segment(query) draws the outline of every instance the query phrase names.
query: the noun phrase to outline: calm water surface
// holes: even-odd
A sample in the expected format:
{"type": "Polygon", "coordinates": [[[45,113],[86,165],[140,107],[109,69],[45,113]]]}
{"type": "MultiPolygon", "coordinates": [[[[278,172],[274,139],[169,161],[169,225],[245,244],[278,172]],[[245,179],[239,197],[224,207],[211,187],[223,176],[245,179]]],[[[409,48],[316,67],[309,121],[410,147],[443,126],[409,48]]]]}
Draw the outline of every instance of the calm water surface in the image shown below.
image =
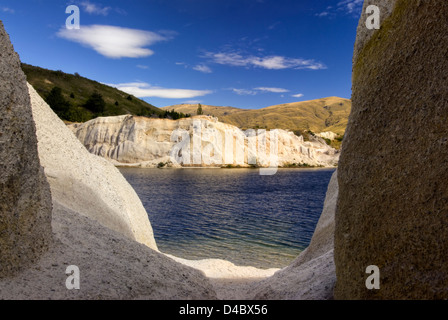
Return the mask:
{"type": "Polygon", "coordinates": [[[258,170],[252,169],[157,169],[119,168],[124,176],[135,189],[147,211],[153,228],[156,241],[160,251],[191,260],[212,258],[228,260],[238,265],[260,267],[258,268],[284,267],[291,263],[300,252],[308,246],[321,213],[328,184],[334,169],[280,169],[275,176],[260,176],[258,170]]]}

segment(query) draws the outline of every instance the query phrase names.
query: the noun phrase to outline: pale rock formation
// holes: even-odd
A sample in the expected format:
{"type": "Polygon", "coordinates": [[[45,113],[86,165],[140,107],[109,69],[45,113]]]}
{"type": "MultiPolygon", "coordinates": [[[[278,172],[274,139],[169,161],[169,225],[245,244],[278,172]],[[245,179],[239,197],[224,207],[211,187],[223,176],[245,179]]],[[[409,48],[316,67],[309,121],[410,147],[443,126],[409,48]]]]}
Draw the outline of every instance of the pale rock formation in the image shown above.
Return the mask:
{"type": "Polygon", "coordinates": [[[258,131],[244,132],[234,126],[218,122],[216,118],[205,116],[201,116],[174,121],[166,119],[153,119],[128,115],[114,117],[101,117],[82,124],[75,124],[69,126],[85,147],[92,153],[110,160],[117,164],[145,167],[153,167],[162,162],[170,166],[218,166],[233,165],[246,166],[254,164],[264,167],[293,164],[307,164],[313,166],[333,166],[337,163],[339,155],[337,151],[329,146],[321,139],[317,138],[312,141],[305,142],[303,138],[284,130],[277,130],[278,151],[272,141],[276,141],[272,131],[258,131]]]}
{"type": "Polygon", "coordinates": [[[97,221],[103,225],[145,245],[157,250],[157,247],[147,213],[135,191],[121,174],[116,167],[104,159],[89,153],[73,134],[42,99],[31,85],[27,85],[31,99],[33,116],[36,123],[39,153],[40,160],[44,168],[50,184],[53,198],[53,202],[59,203],[65,207],[97,221]]]}
{"type": "Polygon", "coordinates": [[[10,42],[9,38],[0,20],[0,164],[0,278],[13,275],[36,261],[47,249],[52,240],[51,225],[51,195],[49,186],[39,161],[35,129],[31,112],[31,106],[29,97],[27,93],[26,79],[21,69],[19,58],[10,42]]]}
{"type": "Polygon", "coordinates": [[[329,184],[323,210],[310,244],[308,248],[304,250],[292,264],[285,268],[275,273],[273,276],[246,288],[246,295],[248,299],[277,300],[325,300],[333,298],[333,291],[336,279],[334,260],[334,241],[335,215],[338,193],[337,171],[335,171],[329,184]]]}
{"type": "Polygon", "coordinates": [[[29,300],[192,300],[206,300],[217,299],[216,294],[209,280],[199,271],[176,262],[160,253],[123,235],[108,228],[55,202],[54,206],[52,226],[54,234],[54,241],[47,252],[38,261],[16,277],[0,279],[0,299],[29,300]],[[66,268],[73,265],[78,266],[80,274],[80,289],[68,290],[66,286],[67,277],[66,268]]]}
{"type": "Polygon", "coordinates": [[[323,138],[331,140],[335,140],[335,139],[338,135],[335,133],[331,131],[326,131],[328,132],[322,132],[316,135],[318,136],[322,138],[323,138]]]}
{"type": "Polygon", "coordinates": [[[448,298],[448,164],[448,92],[447,88],[448,52],[448,2],[435,0],[393,0],[373,1],[364,4],[385,4],[392,12],[384,11],[380,30],[367,30],[364,26],[366,15],[362,15],[359,25],[353,67],[353,103],[338,170],[339,194],[336,216],[335,239],[335,260],[337,279],[335,290],[335,299],[437,299],[444,300],[448,298]],[[367,288],[366,281],[370,275],[366,271],[371,264],[379,267],[379,289],[367,288]]]}

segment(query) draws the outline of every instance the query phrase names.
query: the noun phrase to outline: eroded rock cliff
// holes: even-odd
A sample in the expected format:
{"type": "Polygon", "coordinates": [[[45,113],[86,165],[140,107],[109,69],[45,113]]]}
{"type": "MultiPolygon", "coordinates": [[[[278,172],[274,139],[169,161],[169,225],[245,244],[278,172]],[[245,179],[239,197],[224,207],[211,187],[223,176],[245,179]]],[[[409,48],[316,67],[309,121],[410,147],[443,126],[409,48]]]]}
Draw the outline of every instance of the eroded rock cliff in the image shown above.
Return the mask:
{"type": "Polygon", "coordinates": [[[215,118],[204,116],[178,120],[154,119],[127,115],[123,116],[98,118],[82,124],[70,125],[71,129],[87,149],[92,153],[114,161],[119,164],[128,164],[146,167],[153,167],[162,162],[175,166],[218,166],[233,165],[246,166],[254,164],[264,167],[275,166],[274,162],[278,161],[278,166],[307,164],[311,166],[334,166],[338,162],[339,153],[334,149],[328,146],[325,141],[317,137],[312,141],[308,141],[285,130],[277,130],[276,139],[271,131],[260,131],[244,132],[237,127],[219,122],[215,118]],[[279,157],[274,161],[273,153],[279,157]]]}
{"type": "Polygon", "coordinates": [[[434,0],[420,1],[396,0],[392,1],[366,1],[365,5],[387,3],[388,8],[382,13],[381,30],[367,30],[364,26],[366,15],[361,16],[353,66],[353,104],[339,164],[339,198],[336,215],[335,256],[337,279],[335,294],[336,299],[448,299],[448,191],[447,187],[448,175],[448,92],[447,88],[448,60],[448,2],[434,0]],[[379,269],[379,289],[366,289],[366,268],[375,264],[379,269]]]}

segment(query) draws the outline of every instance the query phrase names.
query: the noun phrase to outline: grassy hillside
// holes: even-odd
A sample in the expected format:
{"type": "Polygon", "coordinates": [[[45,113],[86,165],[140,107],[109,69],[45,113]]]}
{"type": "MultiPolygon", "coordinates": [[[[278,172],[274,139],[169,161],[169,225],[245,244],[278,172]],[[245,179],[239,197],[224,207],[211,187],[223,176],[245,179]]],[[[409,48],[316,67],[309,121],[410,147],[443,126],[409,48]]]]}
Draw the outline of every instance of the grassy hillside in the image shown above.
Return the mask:
{"type": "MultiPolygon", "coordinates": [[[[329,97],[315,100],[300,102],[277,105],[261,109],[241,109],[229,107],[221,107],[202,105],[203,113],[218,117],[220,121],[234,125],[242,129],[255,129],[259,128],[268,129],[286,129],[299,132],[308,131],[318,133],[320,132],[331,131],[343,136],[345,132],[351,108],[351,100],[335,97],[329,97]]],[[[183,104],[161,108],[165,110],[172,110],[195,115],[198,107],[198,104],[183,104]]]]}
{"type": "Polygon", "coordinates": [[[79,75],[68,74],[61,71],[53,71],[33,66],[26,64],[22,64],[22,68],[27,77],[28,82],[32,85],[44,100],[48,97],[53,88],[57,87],[61,88],[63,98],[69,103],[69,112],[64,113],[64,116],[58,115],[65,120],[83,122],[94,118],[98,116],[111,116],[129,114],[147,116],[164,116],[166,112],[135,97],[121,91],[117,89],[83,77],[79,75]],[[94,112],[85,107],[86,103],[94,92],[100,93],[105,103],[103,112],[99,113],[94,112]]]}

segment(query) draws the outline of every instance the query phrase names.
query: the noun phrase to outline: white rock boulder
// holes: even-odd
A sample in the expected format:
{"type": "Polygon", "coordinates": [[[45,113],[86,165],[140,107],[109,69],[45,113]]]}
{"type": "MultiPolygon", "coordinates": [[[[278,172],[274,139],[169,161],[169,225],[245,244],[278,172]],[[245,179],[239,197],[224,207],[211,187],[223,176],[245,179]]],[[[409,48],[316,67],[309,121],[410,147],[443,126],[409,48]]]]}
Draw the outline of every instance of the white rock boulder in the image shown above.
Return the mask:
{"type": "Polygon", "coordinates": [[[85,148],[67,127],[41,98],[32,86],[28,84],[37,136],[39,157],[51,187],[53,201],[96,221],[103,225],[151,248],[157,250],[157,246],[153,235],[153,231],[146,211],[134,190],[118,170],[111,163],[100,157],[89,153],[85,148]]]}

